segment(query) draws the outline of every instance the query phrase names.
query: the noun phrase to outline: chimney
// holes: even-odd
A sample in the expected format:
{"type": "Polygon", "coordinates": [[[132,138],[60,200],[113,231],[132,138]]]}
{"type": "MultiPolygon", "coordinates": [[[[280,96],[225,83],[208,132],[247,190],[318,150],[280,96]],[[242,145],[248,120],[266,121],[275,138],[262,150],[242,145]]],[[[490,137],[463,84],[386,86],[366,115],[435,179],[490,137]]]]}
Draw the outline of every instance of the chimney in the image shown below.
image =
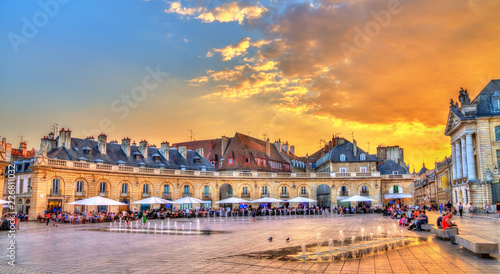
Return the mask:
{"type": "Polygon", "coordinates": [[[276,140],[274,144],[276,148],[280,153],[282,150],[282,146],[280,138],[277,142],[276,140]]]}
{"type": "Polygon", "coordinates": [[[357,154],[357,144],[355,140],[353,138],[353,154],[355,158],[357,154]]]}
{"type": "Polygon", "coordinates": [[[144,158],[144,159],[148,158],[148,142],[146,140],[142,140],[139,144],[139,148],[138,148],[140,153],[141,153],[144,158]]]}
{"type": "Polygon", "coordinates": [[[94,136],[88,136],[84,139],[87,140],[95,140],[94,136]]]}
{"type": "Polygon", "coordinates": [[[67,149],[71,149],[71,132],[69,129],[66,131],[65,144],[65,148],[67,149]]]}
{"type": "Polygon", "coordinates": [[[329,151],[333,149],[333,142],[330,140],[328,144],[329,147],[329,151]]]}
{"type": "Polygon", "coordinates": [[[22,152],[22,153],[24,156],[27,150],[27,146],[26,142],[21,142],[19,148],[22,152]]]}
{"type": "Polygon", "coordinates": [[[268,157],[270,157],[270,144],[269,137],[266,141],[266,147],[265,152],[268,157]]]}
{"type": "Polygon", "coordinates": [[[65,130],[66,129],[62,128],[59,133],[58,142],[57,147],[60,148],[58,147],[63,147],[65,144],[65,139],[66,137],[65,130]]]}
{"type": "Polygon", "coordinates": [[[43,147],[45,143],[47,146],[47,153],[52,151],[52,150],[56,148],[56,140],[52,139],[54,138],[52,137],[53,138],[45,137],[41,139],[40,151],[43,147]]]}
{"type": "Polygon", "coordinates": [[[209,151],[211,152],[214,147],[214,142],[212,139],[210,142],[210,147],[209,151]]]}
{"type": "Polygon", "coordinates": [[[221,153],[222,157],[224,155],[229,143],[229,138],[225,136],[222,136],[221,139],[221,153]]]}
{"type": "Polygon", "coordinates": [[[290,153],[289,152],[289,149],[288,142],[284,142],[286,143],[282,144],[282,151],[286,154],[290,153]]]}
{"type": "Polygon", "coordinates": [[[161,149],[160,147],[159,152],[168,162],[169,160],[169,142],[166,141],[161,143],[161,149]]]}
{"type": "Polygon", "coordinates": [[[107,135],[103,133],[98,136],[98,149],[101,154],[106,154],[107,140],[107,135]]]}
{"type": "Polygon", "coordinates": [[[291,147],[290,145],[290,150],[289,151],[291,155],[295,155],[294,150],[295,148],[293,144],[291,147]]]}
{"type": "Polygon", "coordinates": [[[125,153],[127,157],[130,157],[131,147],[130,139],[128,137],[123,139],[122,140],[121,148],[124,153],[125,153]]]}
{"type": "Polygon", "coordinates": [[[309,158],[308,154],[306,154],[306,173],[309,173],[310,171],[310,167],[309,158]]]}
{"type": "Polygon", "coordinates": [[[55,133],[51,132],[48,134],[48,138],[52,140],[54,139],[54,134],[55,133]]]}

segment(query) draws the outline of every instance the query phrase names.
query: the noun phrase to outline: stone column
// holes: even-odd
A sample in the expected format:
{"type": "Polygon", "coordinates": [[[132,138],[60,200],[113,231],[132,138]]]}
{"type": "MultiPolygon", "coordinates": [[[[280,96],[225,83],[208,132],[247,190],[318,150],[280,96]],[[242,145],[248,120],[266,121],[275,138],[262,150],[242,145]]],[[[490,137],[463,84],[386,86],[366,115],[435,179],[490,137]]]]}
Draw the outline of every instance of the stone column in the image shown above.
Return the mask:
{"type": "Polygon", "coordinates": [[[464,178],[468,178],[467,160],[466,149],[466,147],[465,136],[462,136],[461,139],[461,148],[462,164],[463,176],[464,178]]]}
{"type": "Polygon", "coordinates": [[[462,174],[462,160],[460,144],[457,140],[455,143],[456,159],[456,179],[459,179],[463,177],[462,174]]]}
{"type": "Polygon", "coordinates": [[[474,156],[473,147],[472,134],[467,134],[466,137],[466,142],[467,160],[468,180],[469,181],[475,181],[476,179],[475,160],[474,156]]]}
{"type": "MultiPolygon", "coordinates": [[[[453,180],[459,179],[457,177],[457,166],[456,151],[455,144],[453,143],[451,143],[452,155],[452,170],[453,174],[452,179],[453,180]]],[[[450,182],[450,184],[452,183],[454,182],[450,182]]]]}

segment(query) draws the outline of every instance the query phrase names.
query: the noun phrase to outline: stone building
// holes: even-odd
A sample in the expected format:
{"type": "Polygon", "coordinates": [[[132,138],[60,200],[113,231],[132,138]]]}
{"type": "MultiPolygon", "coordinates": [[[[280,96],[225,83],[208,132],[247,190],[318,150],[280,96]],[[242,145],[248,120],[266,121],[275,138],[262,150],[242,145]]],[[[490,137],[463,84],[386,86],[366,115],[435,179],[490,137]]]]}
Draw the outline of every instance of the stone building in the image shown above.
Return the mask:
{"type": "Polygon", "coordinates": [[[453,173],[452,170],[453,166],[452,165],[452,161],[451,157],[446,157],[441,161],[435,163],[435,176],[437,192],[437,204],[442,204],[440,203],[446,204],[447,202],[452,200],[451,191],[451,185],[453,173]]]}
{"type": "Polygon", "coordinates": [[[453,175],[452,186],[452,201],[455,205],[459,202],[465,203],[472,203],[475,207],[482,208],[486,204],[491,204],[500,199],[500,188],[498,170],[498,164],[500,160],[500,80],[491,80],[471,102],[467,90],[461,89],[459,93],[459,102],[450,101],[450,108],[445,131],[445,135],[450,137],[452,152],[452,171],[453,175]]]}
{"type": "MultiPolygon", "coordinates": [[[[208,152],[182,145],[170,147],[167,142],[162,143],[159,149],[143,140],[137,145],[125,137],[120,144],[116,141],[107,142],[107,136],[103,134],[95,140],[92,136],[84,139],[71,137],[71,131],[62,129],[57,137],[52,133],[42,139],[40,150],[29,161],[14,163],[19,171],[18,176],[24,180],[17,191],[16,196],[24,199],[21,210],[28,211],[31,219],[47,210],[59,209],[66,211],[85,210],[80,206],[67,205],[69,202],[95,196],[102,196],[128,204],[146,197],[155,196],[173,200],[188,196],[196,197],[206,202],[201,206],[214,207],[214,202],[233,196],[252,200],[263,197],[286,199],[297,197],[307,197],[319,200],[318,205],[324,207],[342,204],[341,198],[354,195],[366,195],[376,200],[372,205],[382,205],[385,201],[384,196],[393,193],[412,193],[410,174],[389,174],[381,175],[378,171],[374,155],[360,156],[366,153],[358,148],[353,152],[354,144],[346,141],[333,147],[329,155],[334,158],[334,163],[326,161],[322,164],[330,167],[330,171],[321,171],[322,165],[318,165],[319,169],[313,169],[299,168],[300,172],[287,171],[282,167],[261,170],[253,165],[256,158],[266,159],[267,142],[260,140],[256,141],[237,133],[231,142],[238,145],[232,150],[229,143],[222,159],[226,159],[229,151],[234,151],[234,158],[242,158],[241,167],[232,169],[216,170],[204,156],[208,152]],[[251,158],[252,167],[247,168],[244,161],[248,154],[251,158]],[[347,170],[338,169],[339,165],[350,163],[347,170]],[[343,153],[346,157],[346,162],[336,158],[343,153]],[[239,138],[242,142],[234,142],[234,138],[239,138]],[[359,169],[366,164],[366,170],[359,169]]],[[[273,146],[276,150],[276,162],[288,163],[284,156],[290,156],[289,161],[301,162],[301,157],[292,157],[290,151],[275,142],[273,146]]],[[[128,206],[108,208],[112,211],[128,209],[128,206]]]]}

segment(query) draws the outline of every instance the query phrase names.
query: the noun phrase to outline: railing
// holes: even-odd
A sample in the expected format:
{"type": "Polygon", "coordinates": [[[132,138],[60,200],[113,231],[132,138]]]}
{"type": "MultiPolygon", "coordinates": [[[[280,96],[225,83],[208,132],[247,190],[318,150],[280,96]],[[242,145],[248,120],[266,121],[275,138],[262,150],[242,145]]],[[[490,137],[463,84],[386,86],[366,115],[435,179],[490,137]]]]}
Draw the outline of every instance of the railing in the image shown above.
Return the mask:
{"type": "Polygon", "coordinates": [[[211,193],[207,192],[203,192],[202,195],[202,199],[205,200],[210,200],[212,198],[211,193]]]}
{"type": "Polygon", "coordinates": [[[75,197],[85,197],[86,195],[85,191],[76,191],[75,193],[75,197]]]}
{"type": "Polygon", "coordinates": [[[250,193],[242,193],[241,196],[243,198],[249,198],[250,197],[250,193]]]}
{"type": "Polygon", "coordinates": [[[367,191],[365,192],[360,192],[360,196],[369,196],[369,192],[367,191]]]}
{"type": "Polygon", "coordinates": [[[151,193],[149,192],[143,192],[142,195],[142,197],[150,197],[151,195],[151,193]]]}
{"type": "Polygon", "coordinates": [[[61,196],[61,194],[60,189],[52,189],[51,188],[50,193],[49,195],[54,196],[61,196]]]}
{"type": "MultiPolygon", "coordinates": [[[[101,170],[129,173],[139,173],[188,176],[201,176],[224,177],[242,177],[246,178],[250,177],[257,178],[328,178],[339,177],[343,178],[348,177],[380,177],[390,179],[405,179],[412,178],[412,174],[382,175],[378,172],[327,172],[309,173],[275,172],[252,172],[230,171],[210,171],[188,170],[157,168],[138,167],[114,165],[99,163],[78,162],[54,159],[48,159],[48,165],[52,166],[61,167],[82,169],[101,170]]],[[[35,165],[43,165],[45,164],[35,163],[35,165]]]]}
{"type": "Polygon", "coordinates": [[[281,193],[280,197],[283,198],[288,198],[289,196],[289,194],[287,193],[281,193]]]}
{"type": "Polygon", "coordinates": [[[267,193],[261,193],[261,198],[267,197],[270,195],[267,193]]]}
{"type": "Polygon", "coordinates": [[[170,198],[172,194],[170,193],[172,192],[163,192],[163,197],[166,198],[170,198]]]}
{"type": "Polygon", "coordinates": [[[302,193],[301,192],[300,197],[303,197],[308,198],[309,196],[309,194],[307,193],[302,193]]]}
{"type": "Polygon", "coordinates": [[[108,191],[103,191],[105,192],[99,192],[99,196],[106,197],[110,194],[109,193],[108,191]]]}
{"type": "Polygon", "coordinates": [[[130,197],[130,192],[128,191],[126,192],[122,192],[120,193],[120,197],[130,197]]]}
{"type": "Polygon", "coordinates": [[[193,193],[188,192],[184,192],[183,195],[183,197],[187,197],[188,196],[192,197],[193,195],[193,193]]]}
{"type": "Polygon", "coordinates": [[[348,192],[347,191],[341,192],[343,191],[339,192],[339,196],[348,196],[348,192]]]}

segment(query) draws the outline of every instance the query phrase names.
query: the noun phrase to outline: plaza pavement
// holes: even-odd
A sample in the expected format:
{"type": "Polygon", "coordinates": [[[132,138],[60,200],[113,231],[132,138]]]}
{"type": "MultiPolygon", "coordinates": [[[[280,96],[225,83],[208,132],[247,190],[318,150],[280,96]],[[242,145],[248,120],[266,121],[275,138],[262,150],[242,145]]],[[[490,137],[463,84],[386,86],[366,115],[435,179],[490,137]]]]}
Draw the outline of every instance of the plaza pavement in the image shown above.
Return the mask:
{"type": "MultiPolygon", "coordinates": [[[[220,234],[186,236],[182,235],[143,234],[96,231],[88,229],[109,227],[109,223],[77,225],[64,224],[55,227],[33,222],[21,224],[21,230],[16,232],[16,267],[7,265],[7,256],[8,235],[6,231],[0,231],[0,273],[455,273],[500,273],[500,257],[495,255],[491,258],[478,258],[459,247],[433,237],[429,232],[404,232],[409,235],[432,236],[432,240],[420,245],[406,247],[358,259],[349,259],[345,261],[323,262],[310,262],[284,261],[273,259],[260,259],[243,255],[281,248],[316,243],[317,232],[321,233],[322,241],[339,238],[339,230],[343,230],[346,238],[359,235],[363,226],[367,233],[376,233],[377,226],[382,226],[385,230],[392,229],[396,221],[378,214],[359,214],[345,217],[260,217],[255,223],[249,218],[201,218],[201,229],[207,229],[228,232],[220,234]],[[271,242],[266,241],[271,235],[275,239],[271,242]],[[287,237],[291,237],[289,242],[284,241],[287,237]]],[[[458,224],[461,234],[476,234],[500,244],[500,218],[462,218],[454,217],[453,220],[458,224]]],[[[179,229],[184,222],[186,228],[193,219],[177,219],[179,229]]],[[[430,220],[433,224],[439,214],[430,213],[430,220]]]]}

